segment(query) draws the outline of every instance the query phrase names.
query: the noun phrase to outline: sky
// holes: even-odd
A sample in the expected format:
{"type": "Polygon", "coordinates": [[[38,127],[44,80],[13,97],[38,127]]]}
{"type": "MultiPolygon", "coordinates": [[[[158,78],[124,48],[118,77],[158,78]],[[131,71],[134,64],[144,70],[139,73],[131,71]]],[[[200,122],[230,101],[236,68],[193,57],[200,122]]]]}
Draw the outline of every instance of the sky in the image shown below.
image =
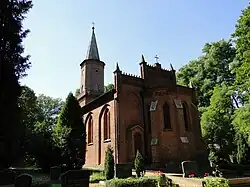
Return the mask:
{"type": "Polygon", "coordinates": [[[35,91],[36,94],[44,94],[52,97],[65,99],[70,92],[74,93],[76,89],[80,87],[80,63],[85,59],[91,36],[92,21],[95,23],[95,32],[99,51],[100,59],[105,62],[105,84],[113,83],[113,72],[118,61],[121,71],[139,75],[139,65],[142,53],[146,61],[151,64],[155,63],[155,56],[158,55],[163,68],[170,68],[171,62],[176,70],[177,70],[190,61],[198,58],[205,43],[217,41],[223,39],[229,39],[231,34],[234,32],[236,22],[241,14],[241,11],[248,6],[248,0],[154,0],[73,0],[33,0],[33,7],[28,14],[24,24],[24,28],[30,29],[30,33],[24,42],[25,54],[30,54],[32,66],[27,72],[28,76],[21,81],[22,84],[28,86],[35,91]]]}

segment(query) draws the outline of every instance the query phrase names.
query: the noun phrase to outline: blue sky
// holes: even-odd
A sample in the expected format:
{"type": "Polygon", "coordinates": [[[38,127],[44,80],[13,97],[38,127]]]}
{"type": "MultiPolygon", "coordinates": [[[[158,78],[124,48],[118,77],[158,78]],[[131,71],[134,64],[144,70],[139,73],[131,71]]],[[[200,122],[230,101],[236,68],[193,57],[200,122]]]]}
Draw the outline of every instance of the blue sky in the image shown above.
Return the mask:
{"type": "Polygon", "coordinates": [[[241,11],[248,6],[248,0],[160,0],[156,1],[148,0],[128,0],[124,1],[120,0],[76,0],[72,1],[66,0],[33,0],[34,6],[27,16],[27,18],[24,23],[24,27],[30,29],[31,31],[24,43],[26,53],[31,55],[32,67],[27,71],[28,76],[22,80],[22,84],[26,84],[38,94],[43,94],[54,97],[59,97],[64,99],[70,91],[75,92],[76,88],[80,87],[80,64],[85,58],[91,35],[92,22],[95,22],[95,29],[99,51],[100,59],[106,63],[105,70],[105,84],[113,83],[113,72],[116,62],[118,62],[122,71],[134,74],[139,74],[139,65],[142,53],[148,63],[154,63],[156,53],[159,57],[159,61],[164,68],[168,68],[171,62],[175,68],[178,69],[189,61],[196,58],[201,54],[201,50],[205,43],[229,38],[234,31],[236,21],[241,14],[241,11]]]}

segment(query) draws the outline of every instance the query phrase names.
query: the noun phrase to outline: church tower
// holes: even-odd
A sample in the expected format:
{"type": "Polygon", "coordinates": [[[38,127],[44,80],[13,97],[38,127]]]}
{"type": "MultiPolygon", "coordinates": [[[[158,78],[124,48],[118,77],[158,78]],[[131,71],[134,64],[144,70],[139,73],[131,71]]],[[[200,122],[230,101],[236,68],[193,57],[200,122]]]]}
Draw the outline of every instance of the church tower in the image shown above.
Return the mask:
{"type": "Polygon", "coordinates": [[[97,97],[104,93],[104,71],[105,63],[100,60],[97,44],[95,34],[95,29],[93,25],[92,30],[92,34],[86,57],[84,61],[80,64],[81,68],[81,81],[80,94],[78,98],[81,106],[82,106],[88,103],[97,97]]]}

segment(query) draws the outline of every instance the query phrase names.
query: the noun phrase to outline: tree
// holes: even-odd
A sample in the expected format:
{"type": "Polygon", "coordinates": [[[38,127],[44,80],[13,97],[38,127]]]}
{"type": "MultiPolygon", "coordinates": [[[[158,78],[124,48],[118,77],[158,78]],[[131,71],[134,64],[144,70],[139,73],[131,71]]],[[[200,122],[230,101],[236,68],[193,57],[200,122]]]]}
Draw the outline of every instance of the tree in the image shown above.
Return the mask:
{"type": "Polygon", "coordinates": [[[37,121],[38,119],[38,115],[39,111],[37,103],[37,98],[34,91],[30,88],[27,86],[22,86],[21,96],[19,98],[19,107],[21,110],[21,122],[26,128],[27,129],[32,129],[37,121]]]}
{"type": "Polygon", "coordinates": [[[81,109],[81,108],[77,100],[73,95],[71,92],[67,97],[66,102],[61,111],[58,120],[55,131],[55,138],[59,143],[59,147],[61,148],[64,159],[65,164],[67,164],[69,168],[81,168],[81,167],[85,162],[86,140],[86,136],[85,129],[82,118],[81,109]]]}
{"type": "Polygon", "coordinates": [[[144,161],[142,156],[140,152],[138,151],[140,150],[137,150],[136,157],[134,161],[134,164],[137,177],[143,176],[145,171],[144,161]]]}
{"type": "Polygon", "coordinates": [[[26,86],[22,86],[21,89],[22,87],[21,95],[18,100],[18,104],[20,109],[20,122],[22,127],[24,127],[23,136],[23,140],[21,141],[23,149],[22,148],[24,156],[25,156],[26,153],[29,152],[30,148],[29,145],[30,145],[32,141],[31,136],[32,138],[32,134],[35,128],[35,123],[37,122],[38,118],[38,113],[39,111],[37,105],[37,98],[34,91],[28,87],[26,86]]]}
{"type": "Polygon", "coordinates": [[[229,155],[232,155],[233,147],[234,130],[232,122],[232,116],[234,112],[234,108],[232,104],[231,97],[230,93],[225,85],[221,87],[215,87],[212,97],[211,96],[210,106],[206,108],[201,118],[202,131],[203,135],[209,146],[210,151],[216,151],[216,155],[225,160],[229,162],[229,155]]]}
{"type": "Polygon", "coordinates": [[[49,96],[46,96],[42,94],[37,97],[38,113],[38,121],[41,122],[45,121],[48,126],[48,130],[50,130],[51,131],[55,125],[56,125],[59,114],[64,103],[60,98],[53,98],[49,96]]]}
{"type": "Polygon", "coordinates": [[[104,171],[105,176],[106,180],[109,180],[113,178],[114,176],[114,163],[113,150],[111,146],[109,145],[107,148],[105,155],[104,171]]]}
{"type": "Polygon", "coordinates": [[[75,97],[77,98],[80,94],[80,89],[78,87],[75,92],[75,97]]]}
{"type": "Polygon", "coordinates": [[[235,74],[231,70],[231,65],[234,61],[235,57],[235,49],[232,45],[231,41],[220,40],[220,41],[205,44],[202,50],[203,54],[197,60],[191,61],[186,65],[182,68],[181,68],[177,74],[177,79],[179,84],[184,86],[188,86],[190,81],[196,90],[198,98],[199,103],[199,107],[208,107],[210,103],[210,99],[213,93],[214,88],[218,85],[225,84],[228,86],[232,86],[235,80],[235,74]]]}
{"type": "Polygon", "coordinates": [[[104,87],[104,91],[107,92],[113,89],[114,89],[114,85],[111,83],[109,84],[104,87]]]}
{"type": "MultiPolygon", "coordinates": [[[[61,150],[60,148],[56,146],[56,143],[52,137],[52,132],[48,131],[47,128],[48,126],[45,121],[41,122],[37,122],[34,126],[34,130],[30,139],[33,141],[30,141],[29,148],[28,156],[32,156],[35,158],[35,162],[36,166],[41,167],[44,172],[48,172],[52,166],[59,165],[62,161],[61,154],[61,150]]],[[[31,164],[33,163],[28,163],[31,164]]]]}
{"type": "Polygon", "coordinates": [[[236,45],[237,58],[239,62],[238,66],[239,66],[236,71],[236,83],[238,90],[241,94],[244,102],[248,102],[248,104],[250,100],[249,96],[250,92],[249,87],[250,89],[250,42],[249,38],[250,32],[250,21],[249,23],[250,17],[250,6],[248,6],[243,12],[242,10],[242,14],[240,17],[237,22],[235,31],[232,36],[234,37],[236,45]]]}
{"type": "Polygon", "coordinates": [[[21,114],[20,117],[21,123],[25,128],[25,136],[23,150],[25,152],[24,159],[26,164],[30,166],[35,164],[43,169],[43,171],[49,171],[50,166],[57,165],[60,161],[60,149],[56,145],[52,136],[53,134],[53,128],[56,122],[61,107],[63,103],[61,99],[49,97],[44,95],[40,95],[36,98],[35,92],[27,86],[23,86],[21,95],[19,98],[19,106],[21,110],[21,114]]]}
{"type": "Polygon", "coordinates": [[[1,87],[0,92],[0,131],[1,141],[3,145],[0,149],[4,151],[1,154],[0,163],[1,167],[8,167],[20,157],[20,144],[23,138],[24,127],[21,126],[19,109],[18,104],[18,98],[21,93],[21,89],[19,83],[20,78],[26,75],[26,71],[30,66],[29,56],[23,56],[24,48],[22,44],[23,39],[27,36],[29,30],[23,30],[22,23],[25,17],[29,10],[32,6],[32,2],[24,0],[22,1],[6,0],[2,0],[0,8],[0,55],[0,83],[1,87]]]}
{"type": "Polygon", "coordinates": [[[236,151],[236,155],[235,155],[237,163],[240,164],[244,163],[247,159],[248,151],[249,153],[249,148],[247,140],[246,134],[240,131],[237,131],[235,138],[236,151]]]}

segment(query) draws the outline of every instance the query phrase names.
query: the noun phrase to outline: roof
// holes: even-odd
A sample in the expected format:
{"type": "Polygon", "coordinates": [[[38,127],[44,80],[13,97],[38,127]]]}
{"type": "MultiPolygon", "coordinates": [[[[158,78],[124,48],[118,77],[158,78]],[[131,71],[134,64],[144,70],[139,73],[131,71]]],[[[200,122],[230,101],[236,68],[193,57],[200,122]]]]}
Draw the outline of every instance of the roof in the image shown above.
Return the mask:
{"type": "Polygon", "coordinates": [[[92,27],[92,34],[90,43],[88,49],[86,57],[86,60],[100,60],[99,55],[97,44],[94,30],[96,28],[92,27]]]}

